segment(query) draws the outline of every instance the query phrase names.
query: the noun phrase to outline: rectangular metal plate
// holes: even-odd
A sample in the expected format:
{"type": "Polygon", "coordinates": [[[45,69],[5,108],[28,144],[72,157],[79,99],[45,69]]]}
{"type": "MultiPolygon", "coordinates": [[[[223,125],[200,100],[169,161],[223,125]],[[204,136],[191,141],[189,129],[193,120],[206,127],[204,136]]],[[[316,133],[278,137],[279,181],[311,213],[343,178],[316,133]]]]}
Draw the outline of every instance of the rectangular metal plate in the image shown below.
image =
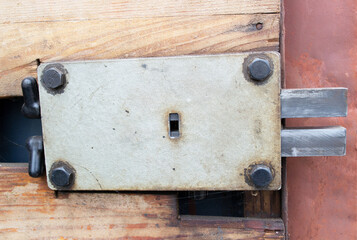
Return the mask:
{"type": "MultiPolygon", "coordinates": [[[[128,59],[59,63],[66,71],[67,82],[63,90],[52,92],[45,89],[42,83],[42,71],[55,63],[41,64],[38,69],[42,121],[47,177],[54,163],[64,161],[75,169],[75,180],[71,190],[247,190],[256,189],[249,182],[245,173],[252,165],[262,163],[269,165],[273,171],[274,179],[266,189],[279,189],[281,184],[280,101],[280,55],[274,52],[223,55],[128,59]],[[245,69],[250,57],[263,55],[274,65],[272,74],[264,83],[258,84],[248,78],[245,69]],[[179,113],[179,137],[170,138],[169,113],[179,113]]],[[[49,179],[48,179],[49,188],[56,189],[49,179]]]]}

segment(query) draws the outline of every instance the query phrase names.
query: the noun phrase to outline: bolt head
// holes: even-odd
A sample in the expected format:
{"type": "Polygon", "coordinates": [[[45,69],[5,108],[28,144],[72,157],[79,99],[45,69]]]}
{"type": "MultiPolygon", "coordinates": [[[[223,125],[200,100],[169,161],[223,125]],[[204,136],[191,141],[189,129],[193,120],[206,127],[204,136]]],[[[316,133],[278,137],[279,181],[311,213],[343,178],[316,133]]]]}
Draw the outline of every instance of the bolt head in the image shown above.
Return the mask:
{"type": "Polygon", "coordinates": [[[54,67],[47,69],[44,73],[42,78],[43,80],[44,85],[48,88],[52,89],[56,89],[64,85],[66,80],[66,77],[64,72],[59,69],[58,69],[54,67]]]}
{"type": "Polygon", "coordinates": [[[51,182],[58,187],[67,187],[71,185],[73,181],[74,175],[74,174],[71,169],[66,168],[68,167],[62,166],[60,166],[52,170],[51,175],[51,182]]]}
{"type": "Polygon", "coordinates": [[[257,81],[263,81],[269,77],[272,71],[271,68],[269,61],[264,59],[259,58],[255,58],[248,66],[248,70],[250,78],[257,81]]]}
{"type": "Polygon", "coordinates": [[[271,170],[268,166],[264,165],[257,165],[253,167],[250,172],[250,178],[252,182],[256,187],[260,188],[268,186],[272,181],[273,180],[273,176],[271,170]]]}

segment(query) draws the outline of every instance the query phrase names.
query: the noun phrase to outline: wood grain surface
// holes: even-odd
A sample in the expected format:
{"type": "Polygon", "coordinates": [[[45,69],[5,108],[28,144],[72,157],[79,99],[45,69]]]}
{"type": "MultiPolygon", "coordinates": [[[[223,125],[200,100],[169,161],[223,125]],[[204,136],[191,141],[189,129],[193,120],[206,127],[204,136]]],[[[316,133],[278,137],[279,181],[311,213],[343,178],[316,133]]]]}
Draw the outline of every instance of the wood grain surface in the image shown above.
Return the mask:
{"type": "Polygon", "coordinates": [[[87,0],[78,0],[74,1],[68,0],[51,0],[47,1],[41,0],[15,0],[11,1],[5,0],[0,0],[0,23],[29,22],[54,21],[63,21],[103,19],[147,17],[174,16],[223,15],[246,14],[269,13],[276,13],[280,12],[280,0],[241,0],[237,1],[217,0],[183,0],[179,1],[173,0],[167,0],[163,1],[157,0],[143,0],[139,1],[129,0],[103,0],[99,1],[87,0]]]}
{"type": "Polygon", "coordinates": [[[34,179],[28,176],[26,166],[22,164],[1,164],[0,169],[0,239],[137,239],[284,239],[284,226],[281,219],[266,219],[194,216],[177,216],[177,201],[175,193],[144,193],[140,194],[111,192],[103,193],[75,192],[76,193],[55,192],[48,189],[45,178],[34,179]]]}
{"type": "Polygon", "coordinates": [[[2,38],[2,47],[0,55],[0,96],[22,96],[20,85],[21,80],[28,76],[36,77],[36,62],[45,62],[71,60],[105,59],[139,57],[169,56],[195,54],[210,54],[266,50],[278,50],[279,42],[279,14],[260,14],[256,15],[199,16],[191,17],[169,17],[147,18],[98,20],[41,22],[0,24],[0,34],[2,38]],[[255,26],[261,22],[264,27],[260,30],[255,26]]]}
{"type": "MultiPolygon", "coordinates": [[[[40,62],[104,59],[226,53],[250,51],[279,50],[280,0],[243,0],[239,1],[211,0],[123,1],[59,0],[55,1],[29,0],[0,1],[0,34],[1,38],[0,63],[0,97],[22,96],[20,85],[22,79],[28,76],[37,77],[36,68],[40,62]],[[258,23],[262,24],[262,29],[257,28],[258,23]]],[[[0,195],[0,239],[188,239],[284,239],[284,225],[281,219],[228,218],[214,217],[178,216],[177,196],[172,193],[90,193],[86,192],[76,193],[54,192],[48,189],[45,178],[35,179],[29,177],[25,166],[0,164],[0,195]]],[[[268,211],[277,211],[270,194],[259,194],[247,206],[246,215],[257,216],[257,211],[264,211],[265,216],[274,216],[268,211]],[[270,209],[262,201],[269,202],[270,209]]]]}
{"type": "Polygon", "coordinates": [[[245,191],[244,210],[244,216],[248,217],[263,218],[274,218],[281,217],[281,191],[245,191]]]}

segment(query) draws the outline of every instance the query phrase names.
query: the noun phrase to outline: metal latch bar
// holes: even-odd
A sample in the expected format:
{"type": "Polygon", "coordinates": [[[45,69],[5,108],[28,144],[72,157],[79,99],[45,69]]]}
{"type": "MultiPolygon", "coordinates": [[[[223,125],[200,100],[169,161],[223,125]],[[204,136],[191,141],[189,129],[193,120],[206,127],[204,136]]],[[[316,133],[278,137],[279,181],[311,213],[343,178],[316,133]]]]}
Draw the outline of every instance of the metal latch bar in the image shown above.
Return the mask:
{"type": "Polygon", "coordinates": [[[291,129],[283,129],[281,132],[281,157],[292,157],[315,156],[341,156],[345,155],[346,151],[346,128],[339,126],[332,126],[330,127],[323,127],[311,128],[297,129],[299,128],[291,129]]]}
{"type": "Polygon", "coordinates": [[[281,118],[300,118],[323,117],[343,117],[347,116],[347,88],[322,88],[318,89],[281,89],[281,118]]]}

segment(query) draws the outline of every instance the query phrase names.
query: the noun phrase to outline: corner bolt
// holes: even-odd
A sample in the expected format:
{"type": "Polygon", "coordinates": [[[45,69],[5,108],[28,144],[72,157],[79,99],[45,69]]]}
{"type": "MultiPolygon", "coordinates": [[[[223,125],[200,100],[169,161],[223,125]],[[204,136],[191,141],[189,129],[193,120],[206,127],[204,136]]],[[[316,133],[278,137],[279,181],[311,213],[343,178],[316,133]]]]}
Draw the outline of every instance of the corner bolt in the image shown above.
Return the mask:
{"type": "Polygon", "coordinates": [[[271,75],[272,71],[269,61],[261,58],[255,58],[248,66],[248,70],[249,76],[252,80],[259,81],[263,81],[265,80],[271,75]]]}

